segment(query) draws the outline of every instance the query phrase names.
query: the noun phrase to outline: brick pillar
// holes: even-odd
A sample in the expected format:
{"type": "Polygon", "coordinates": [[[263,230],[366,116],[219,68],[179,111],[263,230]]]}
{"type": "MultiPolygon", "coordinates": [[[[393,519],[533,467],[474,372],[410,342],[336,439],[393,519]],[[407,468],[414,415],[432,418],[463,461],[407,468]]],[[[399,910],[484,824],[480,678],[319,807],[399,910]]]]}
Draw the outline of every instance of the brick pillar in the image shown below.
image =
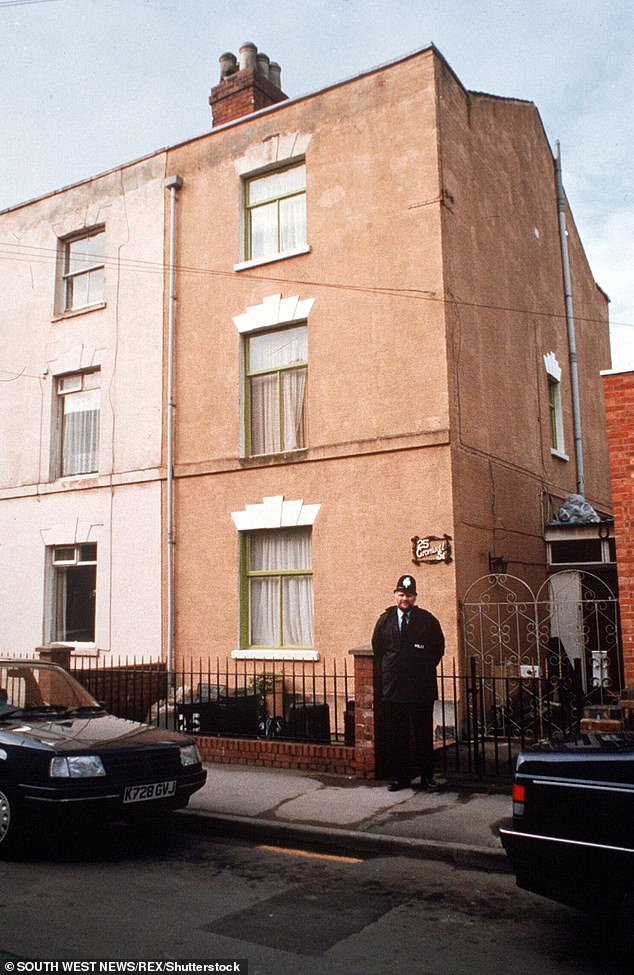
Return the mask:
{"type": "Polygon", "coordinates": [[[608,437],[618,575],[624,681],[626,687],[634,689],[634,371],[607,374],[603,375],[608,437]]]}
{"type": "Polygon", "coordinates": [[[51,645],[43,646],[36,648],[36,652],[41,660],[54,663],[64,668],[65,670],[70,671],[71,648],[67,646],[52,644],[51,645]]]}
{"type": "Polygon", "coordinates": [[[374,778],[376,770],[375,729],[375,688],[374,655],[370,645],[349,650],[354,659],[355,719],[355,764],[357,778],[374,778]]]}

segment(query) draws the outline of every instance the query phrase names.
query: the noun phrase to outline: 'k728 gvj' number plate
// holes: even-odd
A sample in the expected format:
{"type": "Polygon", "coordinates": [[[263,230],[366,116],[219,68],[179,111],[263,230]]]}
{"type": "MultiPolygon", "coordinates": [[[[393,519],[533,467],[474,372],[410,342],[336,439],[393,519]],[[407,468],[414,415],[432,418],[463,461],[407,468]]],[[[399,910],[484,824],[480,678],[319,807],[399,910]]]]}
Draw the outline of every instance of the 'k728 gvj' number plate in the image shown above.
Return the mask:
{"type": "Polygon", "coordinates": [[[124,791],[123,802],[129,803],[166,798],[175,794],[176,788],[176,780],[162,782],[143,785],[127,786],[124,791]]]}

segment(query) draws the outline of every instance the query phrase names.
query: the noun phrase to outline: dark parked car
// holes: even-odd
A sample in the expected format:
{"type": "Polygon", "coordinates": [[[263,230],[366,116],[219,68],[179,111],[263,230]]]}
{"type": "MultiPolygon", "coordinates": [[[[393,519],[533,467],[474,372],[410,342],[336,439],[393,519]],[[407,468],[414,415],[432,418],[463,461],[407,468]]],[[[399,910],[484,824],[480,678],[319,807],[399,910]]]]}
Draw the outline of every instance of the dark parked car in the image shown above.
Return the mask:
{"type": "Polygon", "coordinates": [[[117,718],[107,713],[67,671],[55,665],[38,661],[0,659],[0,856],[17,847],[34,815],[44,813],[49,821],[54,813],[89,814],[103,820],[149,821],[159,813],[186,806],[190,796],[204,785],[206,775],[193,737],[117,718]]]}
{"type": "Polygon", "coordinates": [[[557,901],[598,915],[624,921],[625,936],[634,941],[634,733],[600,734],[577,735],[535,746],[518,757],[513,791],[513,827],[501,829],[501,839],[513,866],[519,886],[557,901]]]}

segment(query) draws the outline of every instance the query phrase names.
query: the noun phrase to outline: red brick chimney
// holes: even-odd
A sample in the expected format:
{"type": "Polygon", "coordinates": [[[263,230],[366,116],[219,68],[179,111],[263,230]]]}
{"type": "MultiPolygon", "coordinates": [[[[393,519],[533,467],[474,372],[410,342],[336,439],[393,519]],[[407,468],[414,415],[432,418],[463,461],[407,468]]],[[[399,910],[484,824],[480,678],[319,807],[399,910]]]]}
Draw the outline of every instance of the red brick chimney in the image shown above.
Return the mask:
{"type": "Polygon", "coordinates": [[[249,43],[241,45],[239,62],[233,53],[225,53],[219,58],[221,72],[220,83],[211,90],[209,101],[212,111],[212,126],[219,126],[284,100],[288,97],[280,88],[281,66],[271,61],[264,53],[258,53],[256,45],[249,43]]]}

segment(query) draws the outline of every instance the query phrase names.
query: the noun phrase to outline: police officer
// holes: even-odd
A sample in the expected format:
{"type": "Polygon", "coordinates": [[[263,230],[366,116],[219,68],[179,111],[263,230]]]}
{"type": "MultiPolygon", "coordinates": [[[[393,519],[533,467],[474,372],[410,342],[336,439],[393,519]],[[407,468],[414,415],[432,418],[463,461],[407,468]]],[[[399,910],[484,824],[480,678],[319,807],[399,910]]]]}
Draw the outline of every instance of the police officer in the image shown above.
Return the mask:
{"type": "Polygon", "coordinates": [[[444,653],[445,641],[440,623],[431,613],[415,605],[417,596],[416,581],[410,574],[399,577],[394,593],[396,604],[386,610],[377,621],[372,638],[372,647],[378,663],[380,679],[380,698],[383,710],[387,743],[387,762],[391,781],[388,787],[389,791],[397,791],[410,786],[410,727],[414,733],[417,767],[421,777],[421,788],[437,792],[438,784],[434,777],[433,732],[433,715],[434,703],[438,698],[436,668],[444,653]]]}

